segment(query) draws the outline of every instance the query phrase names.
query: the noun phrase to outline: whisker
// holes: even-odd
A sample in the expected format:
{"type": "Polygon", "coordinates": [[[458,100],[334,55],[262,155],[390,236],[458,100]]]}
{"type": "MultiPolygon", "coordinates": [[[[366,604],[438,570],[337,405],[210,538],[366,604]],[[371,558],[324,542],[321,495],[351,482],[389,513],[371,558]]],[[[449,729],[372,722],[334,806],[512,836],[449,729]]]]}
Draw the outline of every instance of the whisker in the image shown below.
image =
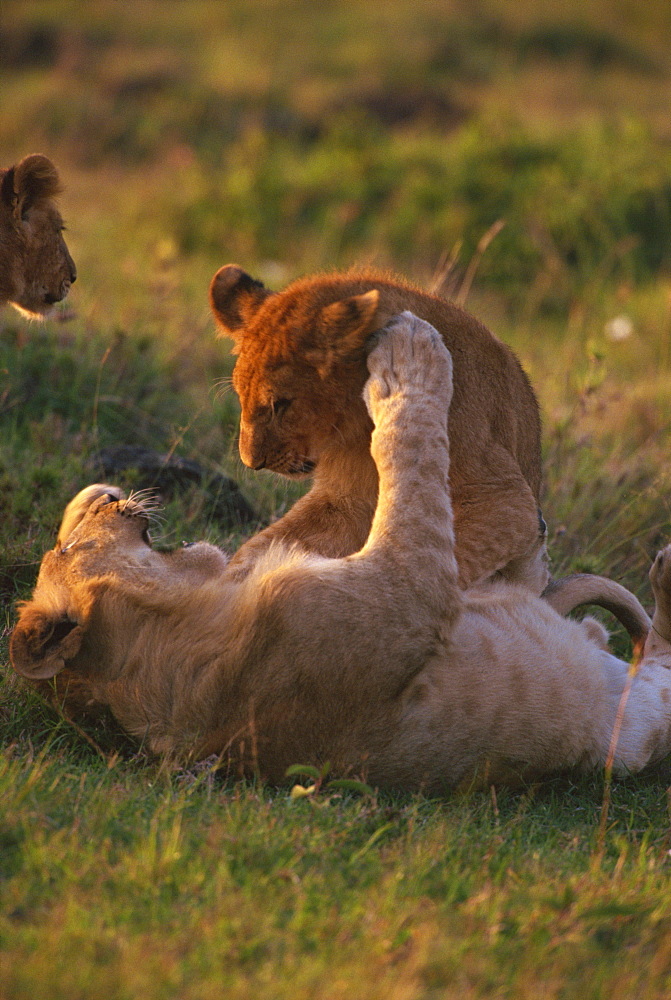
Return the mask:
{"type": "Polygon", "coordinates": [[[163,505],[158,498],[154,489],[150,488],[140,490],[132,491],[123,503],[123,511],[132,503],[135,513],[139,513],[147,517],[152,524],[160,524],[164,519],[158,512],[163,510],[163,505]]]}
{"type": "Polygon", "coordinates": [[[215,398],[222,398],[230,392],[233,389],[232,376],[226,376],[216,380],[213,384],[213,388],[215,389],[215,398]]]}
{"type": "Polygon", "coordinates": [[[343,434],[339,427],[332,423],[331,428],[332,430],[338,433],[341,438],[344,445],[346,444],[346,442],[343,434]]]}
{"type": "Polygon", "coordinates": [[[152,504],[160,506],[156,489],[151,487],[138,490],[132,490],[127,498],[126,503],[132,501],[137,504],[152,504]]]}

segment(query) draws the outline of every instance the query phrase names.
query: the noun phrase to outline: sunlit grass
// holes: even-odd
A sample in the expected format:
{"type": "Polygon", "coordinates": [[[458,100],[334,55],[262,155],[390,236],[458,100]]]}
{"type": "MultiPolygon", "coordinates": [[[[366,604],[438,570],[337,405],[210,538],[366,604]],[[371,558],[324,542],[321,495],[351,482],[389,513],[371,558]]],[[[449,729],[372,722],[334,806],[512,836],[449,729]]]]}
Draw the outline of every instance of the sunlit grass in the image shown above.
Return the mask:
{"type": "Polygon", "coordinates": [[[3,764],[2,868],[6,879],[0,934],[11,945],[12,963],[3,963],[2,982],[6,996],[26,996],[48,987],[52,997],[90,996],[92,987],[111,996],[210,997],[223,988],[231,996],[423,996],[440,989],[482,997],[495,983],[517,996],[536,996],[541,983],[574,984],[574,996],[661,996],[668,973],[668,842],[652,832],[665,822],[666,797],[644,781],[618,796],[606,857],[597,863],[593,838],[600,793],[598,783],[552,782],[543,790],[439,803],[415,798],[354,799],[332,797],[309,803],[251,787],[220,787],[208,772],[168,775],[150,765],[112,758],[107,765],[86,750],[76,760],[58,733],[42,752],[3,764]],[[631,948],[642,950],[648,961],[631,962],[631,948]]]}

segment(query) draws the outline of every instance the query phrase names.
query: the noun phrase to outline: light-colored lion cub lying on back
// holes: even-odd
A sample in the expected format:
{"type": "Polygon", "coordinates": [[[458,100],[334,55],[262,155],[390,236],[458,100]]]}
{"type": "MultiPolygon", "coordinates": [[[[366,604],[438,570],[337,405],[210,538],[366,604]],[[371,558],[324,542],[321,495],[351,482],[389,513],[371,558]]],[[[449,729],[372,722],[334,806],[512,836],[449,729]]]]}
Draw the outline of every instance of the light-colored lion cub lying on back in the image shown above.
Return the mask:
{"type": "MultiPolygon", "coordinates": [[[[11,661],[18,672],[37,681],[54,678],[55,695],[75,710],[107,705],[124,728],[154,751],[187,761],[217,752],[229,758],[234,773],[256,773],[276,783],[290,764],[331,762],[332,773],[361,775],[375,785],[438,791],[484,776],[491,782],[535,776],[576,765],[594,769],[605,762],[629,666],[605,650],[605,631],[566,620],[525,588],[507,585],[484,592],[465,593],[459,589],[449,488],[447,415],[451,392],[451,357],[433,327],[407,313],[394,319],[370,355],[365,400],[375,426],[371,447],[380,477],[380,496],[369,539],[358,554],[331,560],[276,547],[266,552],[244,582],[230,577],[221,551],[203,542],[166,554],[151,549],[146,507],[112,487],[96,485],[84,490],[67,509],[55,549],[45,555],[32,599],[23,606],[11,642],[11,661]]],[[[671,546],[658,556],[651,573],[657,608],[643,659],[626,702],[616,756],[619,771],[635,771],[671,750],[671,546]]]]}

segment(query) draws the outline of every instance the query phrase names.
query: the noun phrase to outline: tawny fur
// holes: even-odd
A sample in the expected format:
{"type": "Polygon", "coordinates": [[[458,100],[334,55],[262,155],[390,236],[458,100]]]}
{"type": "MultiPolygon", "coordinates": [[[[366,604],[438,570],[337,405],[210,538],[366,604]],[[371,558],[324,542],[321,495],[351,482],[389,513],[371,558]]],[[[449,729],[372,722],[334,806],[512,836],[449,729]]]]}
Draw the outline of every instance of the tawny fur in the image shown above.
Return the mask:
{"type": "Polygon", "coordinates": [[[459,586],[450,495],[447,415],[452,385],[450,357],[436,331],[407,312],[393,322],[370,356],[365,398],[375,428],[370,446],[380,479],[379,498],[369,537],[358,554],[330,560],[276,543],[266,548],[244,580],[238,579],[219,550],[203,542],[168,554],[153,551],[147,533],[148,517],[142,500],[123,499],[116,487],[90,486],[68,506],[55,549],[45,555],[32,599],[23,605],[9,645],[13,666],[75,712],[107,705],[124,728],[151,750],[185,762],[218,753],[233,772],[282,781],[289,764],[330,762],[332,774],[361,776],[376,785],[434,792],[484,782],[513,782],[573,766],[592,768],[605,763],[620,704],[624,708],[615,761],[617,771],[637,770],[671,750],[671,546],[659,554],[650,575],[657,605],[645,653],[624,704],[628,665],[607,652],[602,627],[565,620],[527,588],[506,583],[464,592],[459,586]]]}
{"type": "Polygon", "coordinates": [[[299,544],[304,550],[338,558],[358,550],[366,541],[376,504],[378,480],[370,452],[371,421],[360,396],[367,377],[366,356],[373,333],[406,308],[432,324],[440,332],[454,359],[455,379],[451,414],[451,481],[461,585],[470,586],[499,574],[541,592],[547,581],[544,529],[538,509],[541,480],[540,424],[538,406],[530,384],[513,352],[473,317],[455,305],[386,274],[370,271],[304,277],[276,295],[232,264],[216,273],[211,284],[209,301],[221,330],[235,341],[237,358],[232,381],[241,403],[240,454],[246,465],[296,477],[314,473],[313,488],[285,515],[240,550],[233,562],[241,573],[251,566],[262,548],[277,540],[299,544]]]}
{"type": "Polygon", "coordinates": [[[62,191],[56,167],[47,157],[33,153],[10,168],[0,169],[0,306],[10,304],[30,318],[42,318],[50,312],[54,304],[65,297],[76,278],[76,269],[63,237],[63,221],[53,199],[62,191]]]}

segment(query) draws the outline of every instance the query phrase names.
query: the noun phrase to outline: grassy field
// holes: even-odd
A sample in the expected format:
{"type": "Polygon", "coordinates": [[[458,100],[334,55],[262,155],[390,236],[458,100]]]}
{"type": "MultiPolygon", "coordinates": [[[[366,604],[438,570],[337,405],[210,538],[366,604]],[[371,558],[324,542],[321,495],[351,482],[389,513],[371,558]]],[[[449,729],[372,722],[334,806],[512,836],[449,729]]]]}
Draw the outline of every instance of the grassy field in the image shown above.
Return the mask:
{"type": "Polygon", "coordinates": [[[8,1000],[289,998],[293,1000],[475,998],[663,1000],[671,994],[671,760],[615,788],[603,823],[604,778],[564,776],[514,794],[501,790],[444,800],[328,792],[296,801],[286,791],[221,783],[211,765],[174,773],[143,755],[108,724],[76,729],[18,684],[8,667],[7,640],[17,601],[27,596],[67,500],[96,476],[96,455],[106,446],[136,445],[198,461],[204,477],[166,505],[163,544],[204,537],[233,549],[250,529],[216,514],[209,495],[218,475],[234,476],[262,521],[281,513],[298,495],[297,488],[242,468],[236,448],[237,401],[217,386],[233,367],[227,342],[216,340],[205,293],[214,270],[231,260],[278,288],[297,274],[359,262],[387,266],[460,299],[518,352],[538,392],[544,417],[545,512],[555,573],[589,569],[621,579],[649,605],[647,570],[655,549],[669,537],[671,409],[671,8],[665,0],[510,3],[500,0],[390,0],[382,6],[355,0],[144,0],[128,5],[109,0],[4,0],[0,10],[0,163],[40,150],[55,158],[67,187],[61,202],[80,279],[53,321],[32,326],[7,309],[0,316],[0,998],[8,1000]]]}

